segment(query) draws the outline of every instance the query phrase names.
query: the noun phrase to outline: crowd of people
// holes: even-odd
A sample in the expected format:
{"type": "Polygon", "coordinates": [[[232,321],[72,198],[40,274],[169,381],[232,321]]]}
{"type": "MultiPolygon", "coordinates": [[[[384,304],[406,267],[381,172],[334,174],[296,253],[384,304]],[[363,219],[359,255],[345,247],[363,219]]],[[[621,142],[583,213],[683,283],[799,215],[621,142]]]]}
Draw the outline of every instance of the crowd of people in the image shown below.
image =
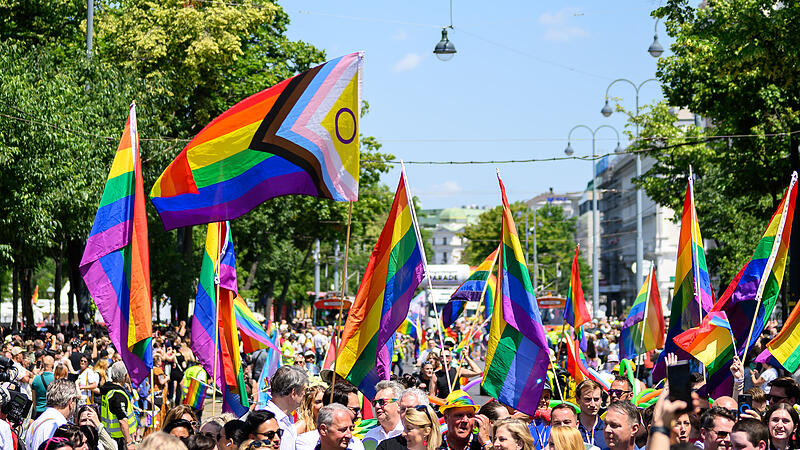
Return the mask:
{"type": "MultiPolygon", "coordinates": [[[[565,369],[563,349],[557,338],[552,340],[551,365],[535,415],[529,415],[481,395],[476,380],[482,376],[481,358],[485,338],[480,335],[464,346],[464,338],[475,332],[462,320],[439,341],[436,328],[427,330],[428,344],[420,346],[421,340],[402,336],[396,341],[392,378],[377,383],[374,398],[365,400],[360,390],[331,372],[329,350],[333,327],[313,327],[309,322],[278,323],[281,367],[268,377],[266,390],[257,383],[266,366],[267,349],[242,356],[250,409],[240,417],[225,411],[207,395],[205,405],[184,405],[191,380],[205,381],[209,378],[191,351],[191,333],[184,322],[176,326],[156,326],[153,334],[153,375],[134,388],[128,370],[101,327],[85,330],[66,328],[58,332],[41,331],[25,336],[5,331],[2,350],[7,362],[0,358],[0,405],[0,449],[126,450],[130,449],[251,450],[262,448],[277,450],[432,450],[653,449],[681,448],[726,449],[790,449],[799,446],[797,404],[800,399],[800,387],[791,374],[784,374],[779,367],[735,359],[730,371],[736,380],[734,392],[717,398],[702,398],[704,379],[701,373],[691,374],[692,403],[671,399],[667,385],[655,403],[643,408],[634,403],[634,393],[653,385],[649,372],[654,356],[640,358],[634,377],[619,370],[618,325],[603,319],[587,332],[586,364],[596,370],[607,383],[587,379],[576,383],[565,369]]],[[[761,345],[776,331],[773,323],[765,330],[761,345]]]]}

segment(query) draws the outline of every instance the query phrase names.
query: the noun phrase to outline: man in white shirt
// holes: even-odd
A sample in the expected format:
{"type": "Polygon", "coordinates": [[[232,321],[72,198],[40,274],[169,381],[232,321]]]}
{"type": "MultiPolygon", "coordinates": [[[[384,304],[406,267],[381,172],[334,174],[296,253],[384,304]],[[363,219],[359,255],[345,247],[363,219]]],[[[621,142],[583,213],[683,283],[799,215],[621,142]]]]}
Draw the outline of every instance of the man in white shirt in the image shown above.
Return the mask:
{"type": "Polygon", "coordinates": [[[52,437],[58,427],[67,423],[67,418],[73,416],[77,408],[79,397],[75,382],[63,378],[53,381],[48,387],[46,396],[47,402],[47,408],[29,427],[27,431],[27,437],[25,440],[28,444],[28,450],[38,450],[41,443],[52,437]]]}
{"type": "Polygon", "coordinates": [[[24,360],[24,352],[22,348],[14,346],[11,351],[12,358],[16,372],[16,377],[14,381],[16,381],[20,391],[25,394],[29,398],[33,397],[30,385],[33,379],[33,374],[26,369],[23,364],[24,360]]]}
{"type": "MultiPolygon", "coordinates": [[[[345,406],[351,412],[353,424],[361,417],[361,412],[360,402],[358,396],[358,390],[351,384],[345,381],[337,380],[332,392],[329,386],[323,394],[323,408],[328,405],[337,404],[345,406]]],[[[295,450],[313,450],[321,443],[320,438],[319,426],[317,429],[304,433],[297,437],[295,450]]],[[[351,436],[347,445],[347,450],[364,450],[364,443],[357,437],[351,436]]]]}
{"type": "Polygon", "coordinates": [[[271,390],[272,399],[267,402],[266,409],[274,414],[282,433],[280,450],[294,450],[297,434],[292,415],[293,411],[300,405],[303,398],[308,378],[307,372],[298,366],[281,366],[271,380],[271,390]]]}
{"type": "Polygon", "coordinates": [[[377,421],[381,425],[370,430],[365,434],[364,439],[365,445],[369,444],[377,446],[382,441],[401,434],[404,430],[399,410],[399,401],[403,388],[398,382],[385,380],[377,383],[376,388],[377,393],[373,402],[377,421]]]}

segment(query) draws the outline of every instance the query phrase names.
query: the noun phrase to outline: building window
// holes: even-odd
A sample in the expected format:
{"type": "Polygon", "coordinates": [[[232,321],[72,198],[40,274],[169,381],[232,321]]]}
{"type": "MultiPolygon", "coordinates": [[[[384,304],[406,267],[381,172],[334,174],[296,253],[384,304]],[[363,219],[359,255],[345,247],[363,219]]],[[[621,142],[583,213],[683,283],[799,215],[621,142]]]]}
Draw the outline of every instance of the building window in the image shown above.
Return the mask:
{"type": "Polygon", "coordinates": [[[448,253],[446,252],[445,251],[442,255],[442,260],[443,264],[447,264],[448,262],[448,253]]]}
{"type": "Polygon", "coordinates": [[[447,239],[448,238],[444,237],[442,239],[442,245],[447,245],[447,239]]]}

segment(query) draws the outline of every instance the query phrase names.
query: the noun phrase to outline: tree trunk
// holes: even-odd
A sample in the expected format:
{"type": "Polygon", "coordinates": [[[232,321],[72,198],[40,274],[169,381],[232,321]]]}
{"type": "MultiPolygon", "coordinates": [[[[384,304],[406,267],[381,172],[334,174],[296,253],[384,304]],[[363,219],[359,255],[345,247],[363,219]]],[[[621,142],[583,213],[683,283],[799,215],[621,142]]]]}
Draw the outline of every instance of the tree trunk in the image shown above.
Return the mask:
{"type": "Polygon", "coordinates": [[[32,306],[32,283],[33,269],[29,267],[23,267],[20,271],[20,295],[22,308],[23,324],[23,331],[35,327],[32,306]]]}
{"type": "MultiPolygon", "coordinates": [[[[183,320],[188,321],[188,316],[189,296],[182,294],[182,289],[168,294],[171,298],[171,318],[176,324],[183,320]]],[[[187,265],[191,264],[193,249],[193,226],[178,228],[177,235],[177,239],[178,249],[187,265]]]]}
{"type": "Polygon", "coordinates": [[[252,264],[249,272],[248,277],[242,289],[244,290],[248,290],[251,288],[253,281],[254,283],[255,274],[257,270],[257,267],[259,263],[259,259],[256,259],[252,264]]]}
{"type": "Polygon", "coordinates": [[[12,328],[12,332],[17,333],[19,332],[19,323],[18,319],[19,315],[19,304],[18,300],[19,296],[19,279],[18,260],[19,259],[15,258],[12,268],[12,316],[11,320],[12,328]]]}
{"type": "MultiPolygon", "coordinates": [[[[286,297],[291,280],[292,271],[287,270],[285,276],[281,293],[278,299],[278,304],[282,305],[286,304],[286,297]]],[[[311,242],[300,265],[297,269],[298,272],[301,271],[307,262],[311,254],[313,246],[313,242],[311,242]]],[[[286,311],[287,319],[289,319],[293,316],[295,304],[290,304],[292,305],[287,305],[286,311]]]]}
{"type": "MultiPolygon", "coordinates": [[[[77,307],[77,317],[79,325],[86,325],[94,322],[94,318],[91,313],[89,292],[80,273],[80,264],[85,246],[85,240],[72,239],[68,244],[67,249],[67,255],[68,271],[71,291],[77,307]]],[[[69,316],[70,323],[72,323],[73,306],[71,298],[69,307],[70,311],[69,316]]]]}
{"type": "Polygon", "coordinates": [[[56,333],[60,331],[61,327],[60,322],[61,321],[60,314],[61,313],[60,306],[60,296],[62,288],[62,271],[63,249],[63,242],[60,242],[56,253],[55,264],[54,287],[54,293],[53,297],[54,303],[54,329],[56,333]]]}

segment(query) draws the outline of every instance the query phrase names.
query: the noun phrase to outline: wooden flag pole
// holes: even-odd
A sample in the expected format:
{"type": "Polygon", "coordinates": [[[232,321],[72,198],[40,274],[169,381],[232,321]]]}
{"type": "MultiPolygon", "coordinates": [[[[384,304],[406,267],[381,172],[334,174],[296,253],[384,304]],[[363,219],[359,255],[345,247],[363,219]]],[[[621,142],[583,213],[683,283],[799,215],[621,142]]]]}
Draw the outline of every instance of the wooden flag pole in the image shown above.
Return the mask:
{"type": "Polygon", "coordinates": [[[331,390],[330,403],[333,403],[334,386],[336,378],[336,362],[338,358],[341,346],[341,320],[343,312],[343,307],[347,291],[347,277],[349,250],[349,246],[351,230],[352,212],[353,203],[351,200],[348,204],[348,215],[344,263],[342,277],[342,281],[340,285],[342,287],[341,292],[340,306],[337,318],[337,325],[334,331],[334,335],[337,337],[336,341],[336,345],[334,349],[335,355],[333,366],[331,384],[331,390]]]}
{"type": "Polygon", "coordinates": [[[222,254],[222,247],[221,243],[222,237],[222,222],[217,222],[218,226],[217,256],[217,260],[216,264],[213,268],[214,272],[215,294],[215,315],[214,328],[215,332],[214,355],[214,360],[212,386],[212,416],[215,416],[217,383],[216,378],[218,374],[217,370],[219,349],[219,309],[220,303],[219,299],[220,295],[220,289],[219,270],[222,254]]]}
{"type": "MultiPolygon", "coordinates": [[[[400,160],[402,177],[405,183],[406,194],[412,217],[412,223],[417,239],[420,250],[425,276],[428,282],[428,290],[432,293],[432,281],[428,269],[427,259],[424,249],[423,243],[419,229],[413,199],[411,195],[403,160],[400,160]]],[[[439,335],[440,351],[444,352],[444,342],[442,330],[442,326],[439,314],[435,304],[432,304],[436,322],[436,326],[439,335]]],[[[443,368],[445,372],[448,385],[452,387],[448,368],[444,367],[444,362],[442,361],[443,368]]]]}
{"type": "MultiPolygon", "coordinates": [[[[774,239],[772,248],[767,263],[764,268],[756,295],[757,303],[753,316],[747,340],[745,344],[745,349],[741,360],[744,365],[747,354],[749,350],[755,323],[757,319],[762,300],[763,293],[767,280],[767,276],[772,270],[780,245],[782,239],[782,235],[784,231],[789,202],[788,198],[784,197],[781,217],[779,225],[774,239]]],[[[787,190],[787,196],[790,196],[793,188],[797,181],[797,172],[793,172],[789,188],[787,190]]]]}
{"type": "MultiPolygon", "coordinates": [[[[466,343],[466,348],[462,350],[459,360],[458,368],[456,376],[456,380],[458,381],[464,360],[464,356],[468,351],[469,346],[475,331],[475,326],[478,321],[478,316],[483,305],[491,274],[499,255],[499,245],[498,247],[498,251],[496,252],[489,269],[486,281],[483,288],[475,314],[473,316],[471,325],[467,337],[466,343]]],[[[450,389],[453,390],[455,382],[454,384],[450,384],[450,389]]]]}

